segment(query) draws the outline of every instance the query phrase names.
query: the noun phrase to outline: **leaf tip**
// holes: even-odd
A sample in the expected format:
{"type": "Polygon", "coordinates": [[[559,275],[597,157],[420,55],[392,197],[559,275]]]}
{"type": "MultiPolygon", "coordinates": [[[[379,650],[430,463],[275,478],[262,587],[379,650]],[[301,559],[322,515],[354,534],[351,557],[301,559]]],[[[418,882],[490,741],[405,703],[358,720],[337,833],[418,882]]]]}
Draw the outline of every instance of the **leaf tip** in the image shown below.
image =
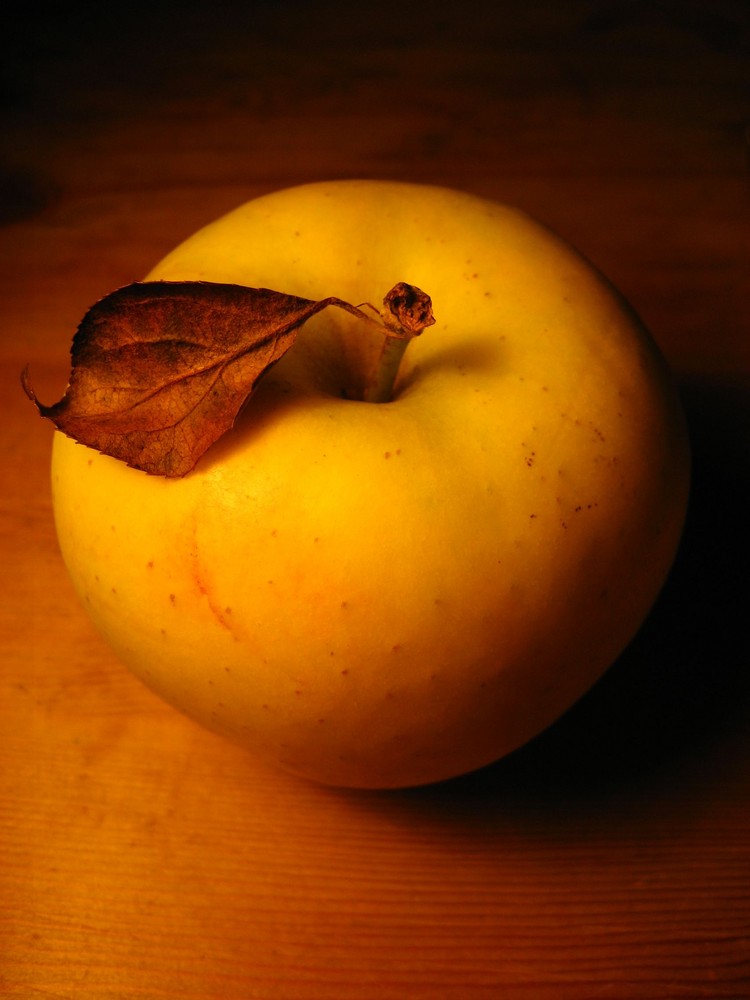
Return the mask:
{"type": "Polygon", "coordinates": [[[26,363],[20,375],[21,385],[26,396],[37,408],[41,414],[43,411],[43,406],[39,401],[33,388],[31,383],[30,372],[30,366],[26,363]]]}

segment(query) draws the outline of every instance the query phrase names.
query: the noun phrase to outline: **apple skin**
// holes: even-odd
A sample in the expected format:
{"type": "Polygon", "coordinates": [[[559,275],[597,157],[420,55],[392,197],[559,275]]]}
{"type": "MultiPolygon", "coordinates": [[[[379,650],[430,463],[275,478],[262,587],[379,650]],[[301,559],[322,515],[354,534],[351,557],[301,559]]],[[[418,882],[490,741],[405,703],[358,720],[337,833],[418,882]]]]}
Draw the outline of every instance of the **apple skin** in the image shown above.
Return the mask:
{"type": "Polygon", "coordinates": [[[299,775],[334,785],[379,788],[413,786],[450,778],[495,761],[545,729],[598,679],[636,633],[666,579],[683,527],[689,484],[689,449],[683,416],[670,376],[652,340],[618,293],[569,246],[527,216],[509,207],[440,187],[369,181],[337,181],[291,188],[252,201],[195,234],[160,262],[148,279],[222,281],[269,287],[315,299],[331,296],[376,304],[399,279],[418,285],[432,296],[437,323],[409,346],[392,401],[378,405],[341,396],[356,391],[363,356],[374,349],[362,322],[327,309],[306,326],[296,347],[267,375],[235,426],[182,480],[149,476],[55,433],[52,474],[55,517],[63,557],[85,608],[121,659],[150,687],[191,717],[299,775]]]}

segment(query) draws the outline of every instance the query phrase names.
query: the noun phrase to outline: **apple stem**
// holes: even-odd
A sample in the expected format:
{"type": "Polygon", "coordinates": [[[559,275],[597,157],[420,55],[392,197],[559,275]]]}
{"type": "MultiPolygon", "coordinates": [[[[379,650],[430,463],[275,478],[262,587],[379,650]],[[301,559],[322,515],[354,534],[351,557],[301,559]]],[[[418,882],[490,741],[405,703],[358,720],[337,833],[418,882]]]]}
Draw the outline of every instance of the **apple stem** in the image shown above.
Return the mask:
{"type": "Polygon", "coordinates": [[[392,399],[393,389],[402,358],[412,338],[407,336],[402,338],[386,335],[378,360],[374,375],[364,392],[364,401],[378,403],[387,402],[392,399]]]}
{"type": "Polygon", "coordinates": [[[364,392],[364,401],[378,403],[387,402],[392,399],[393,389],[403,356],[411,340],[420,335],[425,328],[435,323],[430,297],[415,286],[400,281],[385,296],[380,317],[386,330],[385,339],[374,372],[364,392]]]}

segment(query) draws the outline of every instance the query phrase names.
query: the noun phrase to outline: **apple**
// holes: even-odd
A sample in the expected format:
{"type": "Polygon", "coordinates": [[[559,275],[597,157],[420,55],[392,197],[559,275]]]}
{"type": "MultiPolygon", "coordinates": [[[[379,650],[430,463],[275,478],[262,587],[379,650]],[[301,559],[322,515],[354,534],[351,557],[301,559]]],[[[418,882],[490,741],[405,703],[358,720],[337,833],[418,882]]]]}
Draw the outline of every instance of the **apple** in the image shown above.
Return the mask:
{"type": "Polygon", "coordinates": [[[337,180],[300,186],[255,199],[196,233],[158,264],[148,278],[241,283],[318,299],[334,295],[354,304],[375,303],[398,281],[412,282],[431,295],[437,322],[406,350],[390,401],[365,402],[361,390],[383,337],[349,314],[326,309],[305,326],[294,348],[267,374],[235,425],[181,480],[149,475],[55,433],[52,469],[55,518],[62,554],[84,606],[120,658],[152,689],[196,720],[298,775],[340,786],[391,788],[424,784],[456,776],[495,761],[535,736],[571,706],[615,660],[644,620],[668,574],[684,523],[689,481],[689,450],[683,416],[669,373],[653,341],[617,291],[567,244],[517,209],[433,185],[337,180]]]}

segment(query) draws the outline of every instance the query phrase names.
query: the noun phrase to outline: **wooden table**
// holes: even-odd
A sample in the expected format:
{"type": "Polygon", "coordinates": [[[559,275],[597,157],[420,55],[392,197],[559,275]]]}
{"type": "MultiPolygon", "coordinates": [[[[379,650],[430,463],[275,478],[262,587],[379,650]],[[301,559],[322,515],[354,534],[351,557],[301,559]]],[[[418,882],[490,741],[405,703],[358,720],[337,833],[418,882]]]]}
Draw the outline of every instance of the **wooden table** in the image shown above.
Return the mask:
{"type": "Polygon", "coordinates": [[[116,1000],[135,998],[479,1000],[750,998],[750,690],[748,502],[750,498],[750,359],[747,98],[750,16],[745,2],[435,4],[433,10],[386,1],[341,12],[331,3],[143,5],[5,19],[0,300],[2,468],[0,642],[0,997],[116,1000]],[[684,544],[666,592],[631,648],[583,701],[536,742],[482,773],[438,787],[394,794],[330,790],[278,773],[179,716],[131,678],[95,633],[74,596],[55,546],[48,481],[50,431],[20,392],[18,375],[29,361],[41,399],[57,398],[66,382],[70,337],[86,308],[106,291],[140,277],[180,238],[244,199],[297,181],[359,175],[445,183],[516,203],[558,230],[598,263],[643,314],[680,379],[695,445],[694,502],[684,544]]]}

